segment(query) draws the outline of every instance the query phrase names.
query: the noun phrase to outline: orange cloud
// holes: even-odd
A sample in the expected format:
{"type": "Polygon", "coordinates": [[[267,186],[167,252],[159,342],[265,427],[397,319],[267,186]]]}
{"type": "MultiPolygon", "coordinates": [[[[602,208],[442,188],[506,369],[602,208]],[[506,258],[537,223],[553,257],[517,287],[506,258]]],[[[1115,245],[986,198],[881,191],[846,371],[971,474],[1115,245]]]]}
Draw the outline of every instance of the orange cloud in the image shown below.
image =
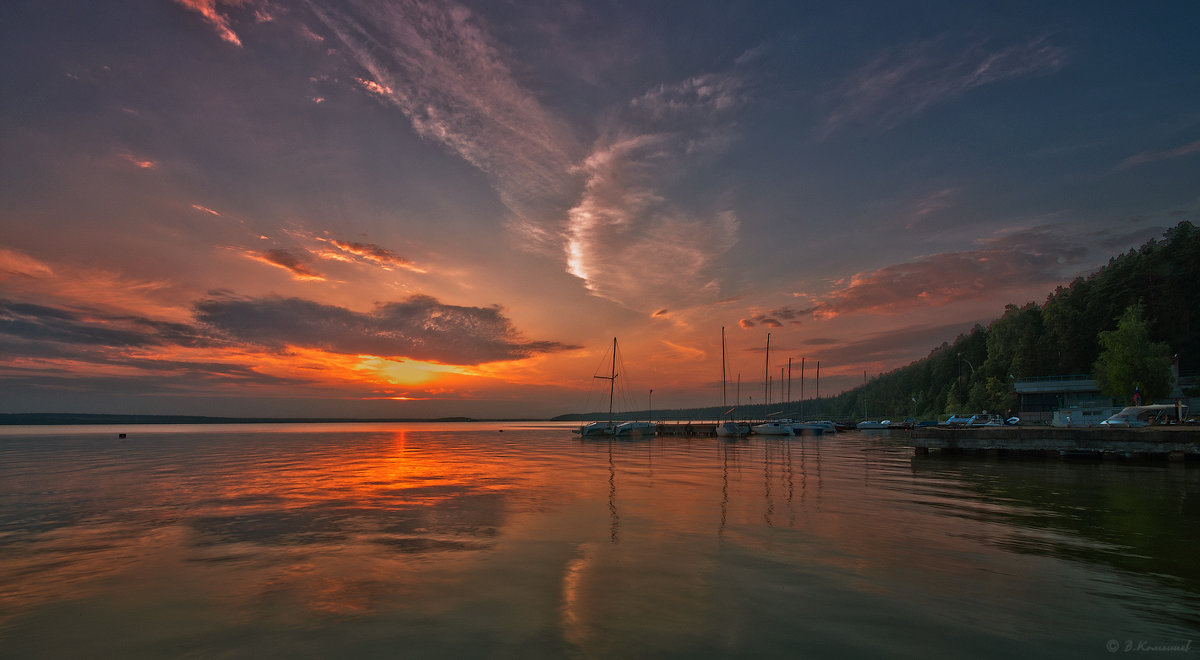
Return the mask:
{"type": "Polygon", "coordinates": [[[46,264],[21,252],[0,247],[0,280],[13,276],[39,279],[52,276],[54,272],[52,268],[46,264]]]}
{"type": "Polygon", "coordinates": [[[190,207],[198,211],[220,217],[222,214],[217,211],[199,204],[192,204],[190,207]]]}
{"type": "Polygon", "coordinates": [[[216,29],[221,39],[240,47],[242,43],[239,37],[230,28],[229,19],[218,10],[218,5],[237,6],[246,4],[245,0],[175,0],[176,3],[199,14],[216,29]]]}
{"type": "Polygon", "coordinates": [[[317,255],[323,258],[353,263],[355,259],[368,262],[388,270],[395,268],[400,268],[417,273],[426,273],[426,270],[417,266],[410,260],[399,255],[388,249],[372,243],[349,242],[318,237],[319,240],[334,246],[340,252],[326,251],[321,252],[317,255]]]}
{"type": "Polygon", "coordinates": [[[120,157],[138,167],[144,169],[157,169],[157,163],[152,160],[140,158],[128,153],[121,153],[120,157]]]}
{"type": "Polygon", "coordinates": [[[390,87],[381,84],[373,80],[356,77],[355,79],[363,88],[372,93],[381,96],[388,97],[394,92],[390,87]]]}
{"type": "Polygon", "coordinates": [[[249,251],[242,253],[247,257],[256,261],[289,271],[295,280],[308,281],[325,281],[325,277],[311,268],[307,264],[304,256],[295,252],[283,249],[272,249],[262,252],[249,251]]]}

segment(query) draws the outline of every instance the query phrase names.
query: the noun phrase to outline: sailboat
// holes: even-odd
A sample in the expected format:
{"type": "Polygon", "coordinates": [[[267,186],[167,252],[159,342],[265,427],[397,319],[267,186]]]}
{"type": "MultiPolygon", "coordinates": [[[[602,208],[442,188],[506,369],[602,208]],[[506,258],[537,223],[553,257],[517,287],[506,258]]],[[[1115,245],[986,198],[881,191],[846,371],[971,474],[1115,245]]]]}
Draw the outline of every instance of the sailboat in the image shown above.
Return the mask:
{"type": "MultiPolygon", "coordinates": [[[[766,435],[793,435],[790,420],[770,420],[760,424],[755,425],[751,428],[755,434],[766,435]]],[[[766,365],[764,368],[764,401],[770,406],[768,378],[770,362],[770,333],[768,333],[766,344],[766,365]]],[[[776,413],[772,413],[769,417],[780,414],[781,411],[776,413]]]]}
{"type": "MultiPolygon", "coordinates": [[[[732,417],[728,420],[719,422],[715,428],[717,437],[738,437],[750,434],[750,425],[742,422],[735,422],[732,417]]],[[[727,373],[726,360],[725,327],[722,327],[722,407],[727,406],[726,391],[726,377],[727,373]]],[[[737,405],[725,411],[726,416],[736,411],[737,405]]],[[[739,379],[739,395],[740,399],[740,377],[739,379]]]]}
{"type": "Polygon", "coordinates": [[[636,421],[616,423],[613,418],[613,410],[615,383],[618,376],[616,369],[618,345],[616,336],[613,340],[610,375],[606,376],[597,375],[593,378],[610,380],[610,391],[608,417],[607,421],[597,421],[586,424],[572,431],[582,436],[610,435],[617,436],[631,436],[638,437],[655,435],[657,428],[651,421],[642,422],[636,421]]]}
{"type": "Polygon", "coordinates": [[[610,376],[594,376],[595,379],[606,379],[610,381],[610,391],[608,415],[607,421],[596,421],[583,425],[574,431],[582,436],[607,435],[613,435],[616,428],[613,419],[613,404],[615,383],[617,376],[616,370],[617,338],[614,336],[610,376]]]}

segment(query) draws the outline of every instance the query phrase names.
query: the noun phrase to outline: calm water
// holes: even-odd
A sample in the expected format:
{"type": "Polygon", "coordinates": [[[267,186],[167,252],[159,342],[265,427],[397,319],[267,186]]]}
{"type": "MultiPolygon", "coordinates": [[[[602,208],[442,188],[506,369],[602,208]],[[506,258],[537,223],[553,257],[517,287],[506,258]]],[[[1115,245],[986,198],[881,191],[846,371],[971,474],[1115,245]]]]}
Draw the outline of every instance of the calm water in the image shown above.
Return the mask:
{"type": "Polygon", "coordinates": [[[1192,657],[1200,648],[1200,471],[1176,465],[1075,464],[1056,461],[918,458],[896,441],[850,433],[819,440],[664,438],[638,441],[582,440],[549,425],[430,424],[6,429],[0,434],[0,657],[373,657],[406,658],[844,657],[1087,658],[1119,656],[1192,657]]]}

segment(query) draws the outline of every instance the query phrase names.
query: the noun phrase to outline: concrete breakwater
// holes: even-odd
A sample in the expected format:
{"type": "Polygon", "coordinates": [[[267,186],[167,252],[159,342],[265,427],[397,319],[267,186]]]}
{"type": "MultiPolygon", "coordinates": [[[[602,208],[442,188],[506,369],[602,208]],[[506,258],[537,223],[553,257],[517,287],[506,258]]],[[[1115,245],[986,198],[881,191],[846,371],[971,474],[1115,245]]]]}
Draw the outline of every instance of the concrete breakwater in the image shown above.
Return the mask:
{"type": "Polygon", "coordinates": [[[918,427],[906,433],[917,454],[927,454],[932,451],[947,453],[969,453],[982,452],[998,454],[1043,455],[1071,458],[1134,458],[1200,461],[1200,426],[1160,426],[1140,428],[1065,428],[1019,427],[955,428],[933,427],[918,427]]]}

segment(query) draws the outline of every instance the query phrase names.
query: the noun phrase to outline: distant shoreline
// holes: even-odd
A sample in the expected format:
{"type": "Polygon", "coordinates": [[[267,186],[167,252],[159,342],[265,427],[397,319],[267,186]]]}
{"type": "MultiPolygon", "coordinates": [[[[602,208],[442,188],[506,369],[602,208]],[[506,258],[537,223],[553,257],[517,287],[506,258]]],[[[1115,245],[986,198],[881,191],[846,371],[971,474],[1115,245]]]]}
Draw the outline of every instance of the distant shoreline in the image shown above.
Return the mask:
{"type": "Polygon", "coordinates": [[[262,418],[252,417],[225,417],[174,415],[87,414],[75,413],[0,413],[0,426],[27,425],[32,426],[55,425],[132,424],[259,424],[282,423],[392,423],[433,422],[542,422],[550,420],[531,418],[507,419],[494,419],[459,417],[427,418],[315,418],[293,417],[262,418]]]}

